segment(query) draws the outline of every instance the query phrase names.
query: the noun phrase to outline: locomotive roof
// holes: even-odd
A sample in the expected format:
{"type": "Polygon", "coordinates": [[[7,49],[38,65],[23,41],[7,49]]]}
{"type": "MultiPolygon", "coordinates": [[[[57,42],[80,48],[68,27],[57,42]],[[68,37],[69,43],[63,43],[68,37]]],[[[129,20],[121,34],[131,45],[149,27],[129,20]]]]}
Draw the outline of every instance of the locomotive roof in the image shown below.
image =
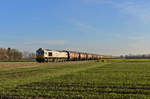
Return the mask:
{"type": "Polygon", "coordinates": [[[54,51],[49,49],[48,49],[44,49],[48,51],[54,51]]]}
{"type": "Polygon", "coordinates": [[[59,50],[55,50],[45,49],[47,51],[53,51],[64,52],[64,51],[59,50]]]}

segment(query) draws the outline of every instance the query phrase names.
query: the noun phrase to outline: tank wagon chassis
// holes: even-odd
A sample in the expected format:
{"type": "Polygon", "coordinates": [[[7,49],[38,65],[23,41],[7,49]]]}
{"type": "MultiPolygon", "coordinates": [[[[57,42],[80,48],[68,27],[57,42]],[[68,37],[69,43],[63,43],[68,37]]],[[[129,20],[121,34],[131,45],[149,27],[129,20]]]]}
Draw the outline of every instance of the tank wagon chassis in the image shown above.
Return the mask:
{"type": "Polygon", "coordinates": [[[102,58],[102,56],[100,55],[92,54],[88,53],[84,53],[71,51],[58,51],[46,49],[41,48],[37,50],[36,53],[36,61],[39,62],[53,62],[60,61],[58,62],[68,61],[73,61],[88,60],[97,60],[102,58]]]}

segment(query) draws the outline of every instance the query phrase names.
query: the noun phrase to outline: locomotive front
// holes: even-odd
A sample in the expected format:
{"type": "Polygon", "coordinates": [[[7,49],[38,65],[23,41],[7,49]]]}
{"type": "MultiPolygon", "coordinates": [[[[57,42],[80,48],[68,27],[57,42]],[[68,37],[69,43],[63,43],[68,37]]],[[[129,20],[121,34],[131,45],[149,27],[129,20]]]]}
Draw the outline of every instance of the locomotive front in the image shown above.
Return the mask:
{"type": "Polygon", "coordinates": [[[44,62],[45,60],[44,51],[45,50],[41,48],[37,50],[36,53],[36,61],[39,62],[44,62]]]}

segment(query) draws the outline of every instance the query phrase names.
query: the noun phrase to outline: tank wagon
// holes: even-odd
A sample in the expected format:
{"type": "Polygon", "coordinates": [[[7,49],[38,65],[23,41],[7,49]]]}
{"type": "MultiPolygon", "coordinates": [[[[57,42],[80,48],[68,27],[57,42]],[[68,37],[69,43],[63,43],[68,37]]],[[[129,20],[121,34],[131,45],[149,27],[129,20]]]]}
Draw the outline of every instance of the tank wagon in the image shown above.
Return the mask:
{"type": "Polygon", "coordinates": [[[77,52],[73,51],[63,51],[67,53],[67,60],[74,61],[75,61],[79,60],[80,56],[81,55],[77,52]]]}
{"type": "Polygon", "coordinates": [[[88,60],[87,55],[87,53],[81,53],[79,52],[80,55],[79,60],[88,60]]]}
{"type": "Polygon", "coordinates": [[[73,61],[88,60],[97,60],[103,58],[101,57],[103,56],[94,54],[86,53],[71,51],[65,51],[67,50],[60,51],[52,50],[40,48],[36,51],[36,61],[39,62],[43,62],[58,61],[73,61]]]}

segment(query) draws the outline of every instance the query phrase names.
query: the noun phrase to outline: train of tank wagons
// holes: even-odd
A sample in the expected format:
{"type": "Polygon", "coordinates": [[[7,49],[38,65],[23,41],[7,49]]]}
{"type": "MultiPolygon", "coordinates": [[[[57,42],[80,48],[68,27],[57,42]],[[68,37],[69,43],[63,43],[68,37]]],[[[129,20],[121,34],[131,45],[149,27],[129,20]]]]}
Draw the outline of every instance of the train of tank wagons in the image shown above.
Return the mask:
{"type": "Polygon", "coordinates": [[[57,61],[73,61],[88,60],[98,60],[104,57],[101,55],[86,53],[81,52],[69,51],[64,50],[62,51],[51,50],[47,49],[39,48],[36,52],[36,61],[39,62],[50,62],[54,61],[52,62],[57,61]]]}

